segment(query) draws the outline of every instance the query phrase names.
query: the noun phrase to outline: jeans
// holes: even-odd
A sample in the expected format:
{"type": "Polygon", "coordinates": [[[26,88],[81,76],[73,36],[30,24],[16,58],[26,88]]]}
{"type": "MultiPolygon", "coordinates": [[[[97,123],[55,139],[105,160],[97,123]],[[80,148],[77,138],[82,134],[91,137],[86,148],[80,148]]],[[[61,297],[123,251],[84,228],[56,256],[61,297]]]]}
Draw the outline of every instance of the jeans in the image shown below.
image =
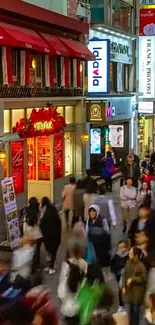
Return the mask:
{"type": "Polygon", "coordinates": [[[110,177],[106,178],[104,178],[105,180],[106,185],[106,189],[112,191],[112,178],[110,177]]]}
{"type": "Polygon", "coordinates": [[[126,303],[124,306],[128,314],[130,322],[130,325],[139,325],[140,315],[140,308],[141,306],[137,304],[130,303],[126,303]]]}

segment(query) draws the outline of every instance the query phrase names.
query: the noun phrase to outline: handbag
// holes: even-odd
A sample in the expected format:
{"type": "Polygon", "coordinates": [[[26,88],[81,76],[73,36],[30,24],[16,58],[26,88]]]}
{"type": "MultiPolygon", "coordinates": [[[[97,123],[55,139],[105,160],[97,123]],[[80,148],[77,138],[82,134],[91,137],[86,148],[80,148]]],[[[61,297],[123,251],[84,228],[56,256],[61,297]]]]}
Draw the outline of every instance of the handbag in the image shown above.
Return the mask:
{"type": "Polygon", "coordinates": [[[96,261],[95,251],[92,243],[88,240],[87,241],[87,251],[86,260],[88,264],[90,264],[96,261]]]}

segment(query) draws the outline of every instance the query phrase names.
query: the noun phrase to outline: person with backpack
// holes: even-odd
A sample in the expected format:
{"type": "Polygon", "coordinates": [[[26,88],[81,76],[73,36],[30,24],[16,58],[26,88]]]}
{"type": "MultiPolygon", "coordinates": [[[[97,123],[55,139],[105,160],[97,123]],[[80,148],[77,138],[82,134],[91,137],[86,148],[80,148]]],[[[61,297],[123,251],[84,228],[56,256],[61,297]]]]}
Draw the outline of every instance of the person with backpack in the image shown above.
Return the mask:
{"type": "Polygon", "coordinates": [[[71,243],[70,241],[69,253],[69,257],[66,261],[62,263],[62,266],[59,279],[58,290],[58,296],[61,301],[61,312],[67,324],[78,324],[78,307],[76,301],[76,295],[78,291],[80,285],[84,277],[84,276],[87,272],[87,264],[85,260],[83,258],[83,250],[80,244],[76,239],[74,243],[73,239],[71,243]]]}
{"type": "Polygon", "coordinates": [[[91,205],[89,209],[89,217],[86,226],[86,231],[89,244],[90,243],[91,243],[95,252],[96,260],[101,267],[106,268],[110,266],[110,260],[111,240],[109,231],[109,227],[106,219],[100,215],[100,210],[98,206],[96,205],[91,205]]]}
{"type": "Polygon", "coordinates": [[[137,202],[138,190],[133,186],[133,182],[131,177],[128,177],[126,180],[126,185],[122,186],[120,189],[120,195],[121,207],[123,223],[123,233],[126,233],[127,229],[128,231],[130,227],[132,222],[136,217],[137,213],[137,202]]]}

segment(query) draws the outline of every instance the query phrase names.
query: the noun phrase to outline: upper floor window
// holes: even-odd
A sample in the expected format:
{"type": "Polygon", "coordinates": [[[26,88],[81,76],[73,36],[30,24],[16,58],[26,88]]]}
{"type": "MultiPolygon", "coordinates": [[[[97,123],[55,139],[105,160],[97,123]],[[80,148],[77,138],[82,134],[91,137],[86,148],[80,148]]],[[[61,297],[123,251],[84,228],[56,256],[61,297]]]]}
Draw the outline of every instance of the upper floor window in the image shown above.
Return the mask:
{"type": "Polygon", "coordinates": [[[130,5],[123,1],[119,0],[112,0],[112,25],[115,27],[121,28],[123,30],[127,32],[130,32],[132,27],[132,8],[130,5]]]}
{"type": "Polygon", "coordinates": [[[12,66],[13,80],[15,82],[17,82],[18,72],[18,51],[14,49],[12,51],[12,66]]]}

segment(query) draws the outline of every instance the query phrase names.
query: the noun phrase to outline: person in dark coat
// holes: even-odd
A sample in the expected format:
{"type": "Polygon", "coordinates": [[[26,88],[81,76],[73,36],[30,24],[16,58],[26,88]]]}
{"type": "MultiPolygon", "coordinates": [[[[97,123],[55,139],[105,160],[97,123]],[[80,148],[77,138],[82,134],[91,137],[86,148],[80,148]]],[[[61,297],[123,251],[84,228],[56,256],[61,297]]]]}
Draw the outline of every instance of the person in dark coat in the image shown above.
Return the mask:
{"type": "Polygon", "coordinates": [[[93,245],[97,261],[101,267],[109,267],[110,265],[110,258],[111,242],[110,233],[105,230],[104,229],[104,220],[102,216],[96,212],[92,205],[89,210],[89,218],[87,222],[86,229],[88,235],[88,239],[92,244],[93,245]]]}
{"type": "Polygon", "coordinates": [[[153,167],[153,162],[152,164],[150,155],[146,155],[144,160],[142,161],[141,166],[143,169],[144,171],[145,168],[150,169],[154,168],[153,167]]]}
{"type": "Polygon", "coordinates": [[[127,158],[127,161],[124,167],[123,175],[125,179],[125,180],[131,178],[132,178],[133,182],[133,186],[137,188],[138,186],[138,180],[140,176],[140,170],[139,166],[134,160],[134,156],[133,154],[129,154],[127,158]]]}
{"type": "Polygon", "coordinates": [[[95,190],[96,191],[97,191],[97,187],[98,187],[96,180],[92,178],[90,169],[87,169],[86,172],[86,176],[83,180],[83,188],[86,190],[88,187],[93,186],[95,190]]]}
{"type": "Polygon", "coordinates": [[[50,260],[49,261],[49,274],[51,274],[55,273],[54,266],[58,249],[61,242],[61,220],[59,216],[59,213],[53,203],[52,205],[47,197],[43,197],[41,203],[41,207],[42,213],[41,211],[40,226],[43,235],[43,239],[45,246],[47,252],[48,252],[50,260]]]}
{"type": "Polygon", "coordinates": [[[147,233],[148,241],[148,252],[150,253],[154,251],[155,249],[155,236],[154,232],[155,226],[155,213],[154,211],[150,209],[149,204],[148,206],[146,202],[145,206],[144,204],[139,207],[138,213],[138,217],[134,220],[133,221],[130,228],[128,232],[128,238],[130,239],[131,243],[131,244],[133,247],[136,243],[136,234],[137,234],[142,231],[145,231],[143,232],[147,233]]]}

